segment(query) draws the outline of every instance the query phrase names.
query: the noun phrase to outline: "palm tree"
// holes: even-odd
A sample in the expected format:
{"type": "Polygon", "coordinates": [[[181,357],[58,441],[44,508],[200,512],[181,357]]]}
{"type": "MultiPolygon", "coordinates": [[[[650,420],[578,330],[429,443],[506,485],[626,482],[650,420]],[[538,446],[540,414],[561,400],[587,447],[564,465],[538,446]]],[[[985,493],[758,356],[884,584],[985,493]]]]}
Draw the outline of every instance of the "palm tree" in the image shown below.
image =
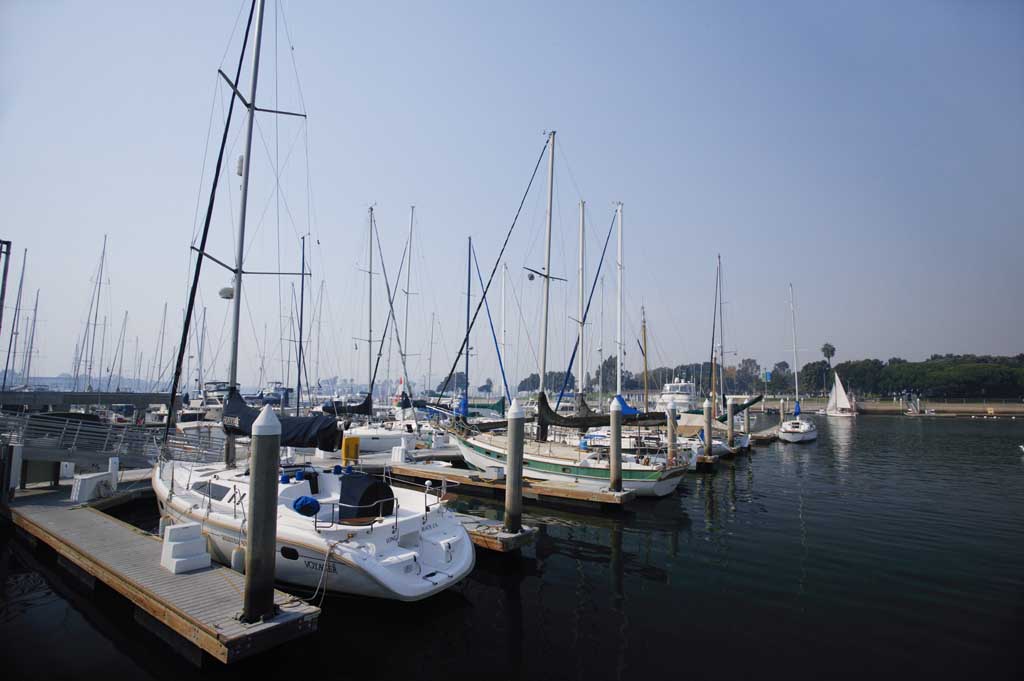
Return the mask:
{"type": "MultiPolygon", "coordinates": [[[[830,374],[831,372],[831,359],[835,353],[835,348],[831,343],[825,342],[821,348],[821,352],[828,362],[828,368],[830,374]]],[[[826,391],[829,389],[828,380],[828,376],[827,374],[823,383],[826,391]]]]}
{"type": "Polygon", "coordinates": [[[831,368],[831,359],[835,354],[836,348],[831,344],[827,342],[821,347],[821,352],[828,362],[830,370],[831,368]]]}

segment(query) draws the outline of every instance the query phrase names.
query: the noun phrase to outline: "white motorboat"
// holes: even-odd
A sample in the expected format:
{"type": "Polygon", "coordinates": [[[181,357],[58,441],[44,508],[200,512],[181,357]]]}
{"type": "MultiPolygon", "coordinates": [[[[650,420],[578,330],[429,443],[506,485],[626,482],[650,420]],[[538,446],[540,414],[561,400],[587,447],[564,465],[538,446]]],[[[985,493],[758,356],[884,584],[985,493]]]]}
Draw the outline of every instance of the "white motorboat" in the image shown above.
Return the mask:
{"type": "Polygon", "coordinates": [[[793,443],[811,441],[817,439],[817,429],[813,422],[797,418],[782,423],[779,427],[778,434],[779,439],[785,442],[793,443]]]}
{"type": "Polygon", "coordinates": [[[671,382],[665,384],[655,406],[656,411],[667,411],[669,401],[674,401],[678,413],[684,413],[699,407],[697,401],[694,383],[680,379],[675,379],[671,382]]]}
{"type": "MultiPolygon", "coordinates": [[[[307,589],[408,601],[424,599],[454,585],[471,572],[475,562],[474,546],[465,530],[442,500],[446,488],[411,490],[391,486],[380,478],[334,466],[330,468],[309,466],[282,468],[278,490],[278,507],[275,573],[277,582],[307,589]]],[[[155,465],[151,479],[163,517],[172,522],[196,521],[202,525],[213,559],[228,566],[239,560],[236,550],[245,548],[245,520],[248,506],[249,474],[244,466],[227,469],[224,465],[170,461],[155,465]]]]}
{"type": "Polygon", "coordinates": [[[836,371],[834,385],[831,390],[825,412],[828,416],[845,417],[852,417],[856,416],[856,410],[849,398],[838,374],[836,371]]]}

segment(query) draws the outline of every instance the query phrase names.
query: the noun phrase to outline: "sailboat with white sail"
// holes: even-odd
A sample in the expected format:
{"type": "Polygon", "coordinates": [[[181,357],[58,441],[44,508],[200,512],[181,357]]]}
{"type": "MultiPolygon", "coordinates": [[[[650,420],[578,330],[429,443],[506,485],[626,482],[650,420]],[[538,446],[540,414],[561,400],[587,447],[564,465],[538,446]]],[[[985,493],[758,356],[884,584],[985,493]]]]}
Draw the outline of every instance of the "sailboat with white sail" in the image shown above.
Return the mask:
{"type": "Polygon", "coordinates": [[[790,286],[790,302],[793,336],[794,367],[793,367],[795,391],[794,412],[794,418],[783,422],[779,427],[778,436],[781,441],[793,443],[817,440],[817,429],[815,423],[800,418],[801,411],[799,397],[799,368],[797,344],[795,307],[792,283],[790,286]]]}
{"type": "Polygon", "coordinates": [[[834,383],[831,390],[825,412],[828,416],[843,417],[852,417],[856,416],[856,410],[844,388],[838,372],[834,372],[834,383]]]}

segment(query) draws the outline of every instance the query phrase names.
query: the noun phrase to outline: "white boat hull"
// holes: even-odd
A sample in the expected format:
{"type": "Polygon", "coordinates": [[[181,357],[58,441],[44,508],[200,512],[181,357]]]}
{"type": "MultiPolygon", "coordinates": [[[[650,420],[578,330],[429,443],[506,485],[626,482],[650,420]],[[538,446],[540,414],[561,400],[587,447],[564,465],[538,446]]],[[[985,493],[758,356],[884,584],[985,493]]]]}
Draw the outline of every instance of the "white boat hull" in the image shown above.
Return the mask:
{"type": "MultiPolygon", "coordinates": [[[[468,575],[475,563],[475,552],[468,534],[446,508],[439,513],[413,514],[394,523],[352,527],[350,533],[315,531],[311,518],[308,527],[295,527],[279,513],[275,558],[275,581],[283,585],[308,589],[310,593],[323,591],[406,601],[422,600],[449,587],[468,575]],[[405,537],[415,537],[415,547],[405,537]]],[[[201,524],[212,559],[230,567],[233,551],[244,543],[241,512],[236,519],[222,513],[209,513],[185,494],[169,494],[167,480],[161,477],[157,465],[152,479],[162,516],[174,523],[191,521],[201,524]]]]}

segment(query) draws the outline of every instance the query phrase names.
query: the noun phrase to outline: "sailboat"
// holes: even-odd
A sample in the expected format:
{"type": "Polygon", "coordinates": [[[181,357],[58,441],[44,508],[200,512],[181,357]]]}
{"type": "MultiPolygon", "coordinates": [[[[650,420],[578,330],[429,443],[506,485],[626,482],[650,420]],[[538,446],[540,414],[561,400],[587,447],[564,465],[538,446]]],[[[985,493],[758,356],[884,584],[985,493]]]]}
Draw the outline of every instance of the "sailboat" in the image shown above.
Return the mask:
{"type": "Polygon", "coordinates": [[[856,411],[850,401],[837,371],[834,375],[835,380],[831,390],[825,412],[828,416],[847,417],[852,417],[856,416],[856,411]]]}
{"type": "MultiPolygon", "coordinates": [[[[528,477],[574,483],[589,483],[605,488],[611,481],[610,460],[606,449],[590,449],[582,438],[576,446],[547,439],[548,422],[558,424],[557,414],[543,419],[547,405],[545,389],[548,319],[555,132],[550,132],[548,141],[549,165],[547,208],[546,263],[542,275],[544,279],[544,309],[540,351],[540,391],[538,395],[538,415],[537,440],[524,442],[523,461],[523,474],[528,477]]],[[[641,454],[622,454],[622,487],[643,496],[664,496],[676,490],[686,471],[686,466],[670,465],[662,459],[641,454]]],[[[504,469],[507,456],[507,435],[503,433],[484,432],[480,429],[467,432],[452,432],[453,438],[467,463],[483,470],[494,467],[504,469]]],[[[617,370],[618,378],[616,399],[625,404],[622,394],[622,203],[615,208],[618,227],[618,254],[619,308],[617,342],[618,359],[617,370]]],[[[636,414],[636,409],[627,406],[623,415],[636,414]]]]}
{"type": "Polygon", "coordinates": [[[794,419],[783,422],[779,427],[778,436],[781,441],[793,443],[817,440],[817,431],[816,426],[813,422],[800,419],[799,384],[799,365],[797,351],[795,306],[792,283],[790,286],[790,304],[792,320],[794,363],[795,398],[794,407],[794,419]]]}
{"type": "MultiPolygon", "coordinates": [[[[278,582],[312,589],[406,601],[423,599],[455,585],[473,569],[476,553],[466,530],[446,505],[443,490],[398,488],[383,479],[319,460],[315,465],[281,466],[277,493],[277,529],[275,553],[275,577],[278,582]]],[[[161,459],[154,467],[151,480],[164,522],[198,522],[207,538],[214,560],[235,566],[244,554],[249,528],[246,521],[251,480],[248,467],[236,464],[236,437],[250,434],[258,411],[247,406],[238,391],[238,340],[245,246],[245,221],[255,112],[263,20],[264,0],[254,0],[232,89],[236,92],[231,100],[214,178],[219,177],[232,111],[237,97],[247,109],[240,215],[233,286],[221,294],[234,306],[228,388],[223,417],[226,438],[223,463],[161,459]],[[250,94],[246,101],[237,89],[250,27],[255,18],[250,94]]],[[[337,450],[339,435],[336,416],[322,415],[307,418],[281,416],[281,446],[337,450]]],[[[175,377],[175,394],[202,261],[202,246],[194,275],[175,377]]],[[[205,247],[216,188],[214,183],[201,244],[205,247]]]]}

